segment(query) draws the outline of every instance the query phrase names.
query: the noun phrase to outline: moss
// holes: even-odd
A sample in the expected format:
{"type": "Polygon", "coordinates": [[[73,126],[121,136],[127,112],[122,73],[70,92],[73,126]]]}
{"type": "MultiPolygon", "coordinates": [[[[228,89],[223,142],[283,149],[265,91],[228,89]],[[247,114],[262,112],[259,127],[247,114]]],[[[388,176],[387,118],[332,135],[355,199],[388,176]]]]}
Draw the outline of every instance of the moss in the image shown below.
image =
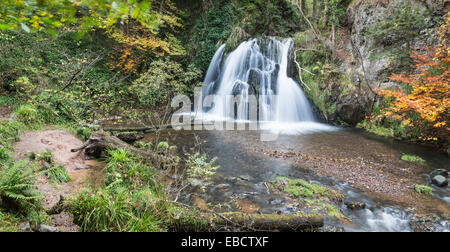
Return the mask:
{"type": "Polygon", "coordinates": [[[409,162],[420,163],[422,163],[427,162],[425,160],[418,156],[413,155],[409,155],[405,154],[401,156],[401,160],[409,162]]]}
{"type": "Polygon", "coordinates": [[[351,221],[351,220],[341,213],[341,211],[335,206],[324,201],[320,199],[311,199],[305,198],[307,199],[303,199],[305,203],[305,205],[302,210],[303,211],[308,211],[310,215],[311,214],[314,215],[325,214],[331,217],[332,217],[336,218],[340,220],[351,221]]]}
{"type": "Polygon", "coordinates": [[[433,188],[429,186],[425,185],[415,185],[414,188],[417,193],[431,196],[435,195],[433,193],[433,188]]]}
{"type": "Polygon", "coordinates": [[[319,185],[313,184],[301,179],[291,179],[283,177],[278,177],[276,181],[287,181],[287,186],[286,184],[283,191],[298,197],[318,198],[325,197],[334,200],[341,200],[345,197],[343,195],[333,190],[319,185]]]}

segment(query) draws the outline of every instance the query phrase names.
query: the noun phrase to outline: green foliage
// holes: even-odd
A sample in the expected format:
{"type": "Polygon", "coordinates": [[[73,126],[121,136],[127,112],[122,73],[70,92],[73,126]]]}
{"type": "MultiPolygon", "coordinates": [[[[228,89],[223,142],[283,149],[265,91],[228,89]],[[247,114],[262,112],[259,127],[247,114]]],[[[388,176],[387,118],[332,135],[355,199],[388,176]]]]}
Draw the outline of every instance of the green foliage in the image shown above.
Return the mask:
{"type": "Polygon", "coordinates": [[[405,154],[401,156],[401,160],[411,162],[417,163],[421,163],[426,162],[425,160],[418,156],[413,155],[409,155],[405,154]]]}
{"type": "Polygon", "coordinates": [[[418,184],[414,185],[414,188],[417,193],[431,196],[435,195],[433,193],[433,188],[429,186],[425,185],[416,185],[418,184]]]}
{"type": "Polygon", "coordinates": [[[17,114],[17,119],[21,122],[27,125],[35,124],[35,123],[39,122],[40,118],[38,116],[38,112],[36,108],[32,105],[30,104],[27,104],[20,106],[16,112],[17,114]]]}
{"type": "Polygon", "coordinates": [[[247,33],[254,37],[255,36],[266,35],[287,37],[300,29],[302,18],[292,4],[285,0],[273,0],[269,1],[263,0],[234,0],[233,3],[234,8],[238,11],[238,20],[240,21],[239,26],[243,28],[247,33]]]}
{"type": "Polygon", "coordinates": [[[49,180],[54,182],[61,183],[71,182],[72,181],[66,169],[59,165],[57,165],[45,171],[46,174],[49,180]]]}
{"type": "Polygon", "coordinates": [[[18,218],[14,215],[10,213],[5,213],[1,211],[0,212],[0,232],[19,232],[21,231],[19,227],[20,219],[21,218],[18,218]]]}
{"type": "Polygon", "coordinates": [[[169,149],[169,147],[170,147],[168,142],[160,142],[157,147],[158,150],[161,151],[165,151],[169,149]]]}
{"type": "Polygon", "coordinates": [[[0,171],[0,204],[3,208],[20,212],[26,212],[31,209],[35,209],[40,207],[41,196],[37,188],[35,181],[37,175],[33,171],[33,166],[29,164],[27,160],[24,160],[11,164],[4,165],[0,171]]]}
{"type": "Polygon", "coordinates": [[[84,126],[79,126],[81,127],[77,127],[75,131],[76,135],[82,140],[85,141],[87,141],[94,132],[94,130],[92,128],[84,126]]]}
{"type": "Polygon", "coordinates": [[[425,10],[421,10],[408,3],[403,3],[393,10],[391,17],[383,20],[375,24],[368,29],[366,33],[367,36],[375,39],[375,44],[384,43],[391,43],[386,45],[391,45],[399,42],[402,43],[409,41],[416,36],[418,36],[420,31],[424,29],[428,25],[426,22],[426,18],[430,14],[425,10]],[[392,39],[386,39],[386,37],[390,37],[392,39]]]}
{"type": "Polygon", "coordinates": [[[187,94],[192,91],[194,87],[200,84],[199,80],[201,77],[201,72],[192,66],[191,66],[185,71],[181,65],[173,61],[165,59],[167,60],[159,60],[152,63],[149,70],[140,76],[140,78],[134,81],[130,89],[132,93],[136,96],[139,103],[147,107],[154,107],[160,105],[167,104],[171,97],[181,94],[187,94]]]}
{"type": "Polygon", "coordinates": [[[0,144],[5,147],[7,148],[11,148],[12,142],[19,140],[19,134],[21,126],[20,123],[13,121],[1,121],[0,124],[0,144]]]}
{"type": "Polygon", "coordinates": [[[218,47],[226,41],[233,27],[233,20],[235,19],[233,7],[229,0],[220,0],[218,1],[214,1],[213,5],[204,12],[198,13],[196,17],[190,16],[186,18],[196,19],[193,30],[188,39],[189,43],[187,47],[189,59],[196,67],[205,73],[214,54],[218,47]]]}
{"type": "Polygon", "coordinates": [[[0,163],[4,163],[10,161],[11,158],[7,149],[3,147],[0,147],[0,163]]]}
{"type": "Polygon", "coordinates": [[[137,160],[124,150],[107,151],[109,156],[107,160],[105,187],[96,192],[85,191],[79,194],[71,204],[71,211],[74,215],[74,222],[80,225],[81,231],[96,232],[116,231],[137,232],[144,232],[165,231],[172,217],[172,204],[166,201],[161,185],[156,182],[154,170],[143,162],[137,160]]]}
{"type": "Polygon", "coordinates": [[[145,163],[145,161],[139,160],[133,157],[125,150],[121,149],[117,150],[109,150],[108,153],[107,163],[105,167],[106,172],[105,179],[105,184],[108,186],[129,186],[130,188],[139,187],[146,185],[156,188],[156,184],[154,176],[154,170],[145,163]]]}
{"type": "Polygon", "coordinates": [[[206,180],[211,179],[211,177],[217,172],[215,171],[221,167],[219,166],[213,166],[216,161],[217,161],[217,157],[212,158],[209,162],[207,157],[206,154],[200,155],[200,153],[196,153],[194,154],[187,154],[186,164],[188,168],[187,167],[186,173],[188,178],[202,179],[206,180]]]}

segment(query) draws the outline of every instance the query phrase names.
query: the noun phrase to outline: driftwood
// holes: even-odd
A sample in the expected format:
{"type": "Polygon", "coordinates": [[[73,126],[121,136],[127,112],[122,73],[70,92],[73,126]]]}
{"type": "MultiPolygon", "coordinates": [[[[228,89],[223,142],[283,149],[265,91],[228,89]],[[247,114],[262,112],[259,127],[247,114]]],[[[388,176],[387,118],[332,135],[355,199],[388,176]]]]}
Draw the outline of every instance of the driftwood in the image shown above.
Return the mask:
{"type": "Polygon", "coordinates": [[[226,231],[230,231],[275,232],[309,232],[316,231],[324,225],[323,217],[319,216],[301,217],[302,216],[283,214],[247,214],[239,212],[234,212],[230,213],[225,213],[221,214],[217,213],[202,213],[202,217],[193,218],[190,216],[179,220],[173,223],[171,229],[177,232],[203,232],[226,231]]]}
{"type": "Polygon", "coordinates": [[[71,152],[79,152],[85,150],[85,152],[94,156],[99,157],[105,150],[110,149],[112,150],[117,149],[123,149],[127,151],[134,156],[138,156],[151,161],[164,160],[164,156],[158,154],[153,152],[141,150],[130,145],[124,142],[118,138],[114,136],[107,135],[103,131],[99,131],[99,132],[92,134],[90,138],[81,147],[71,150],[71,152]]]}

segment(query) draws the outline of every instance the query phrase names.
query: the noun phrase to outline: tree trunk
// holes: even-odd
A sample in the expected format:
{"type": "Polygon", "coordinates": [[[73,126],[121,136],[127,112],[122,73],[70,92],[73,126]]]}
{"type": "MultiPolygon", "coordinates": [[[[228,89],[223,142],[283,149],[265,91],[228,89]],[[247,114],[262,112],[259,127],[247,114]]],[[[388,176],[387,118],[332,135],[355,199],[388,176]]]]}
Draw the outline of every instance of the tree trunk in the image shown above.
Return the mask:
{"type": "Polygon", "coordinates": [[[221,214],[217,213],[202,213],[202,216],[183,216],[171,224],[171,231],[180,232],[203,232],[226,231],[258,231],[299,232],[309,232],[317,230],[324,225],[323,217],[319,216],[307,217],[302,217],[295,215],[279,214],[248,214],[237,212],[233,212],[231,213],[225,213],[221,214]]]}
{"type": "Polygon", "coordinates": [[[336,56],[336,27],[334,23],[333,22],[332,27],[331,41],[332,47],[332,55],[334,59],[336,56]]]}
{"type": "Polygon", "coordinates": [[[301,5],[302,10],[305,14],[306,16],[308,12],[307,8],[307,4],[306,1],[308,0],[302,0],[301,5]]]}
{"type": "Polygon", "coordinates": [[[156,153],[151,152],[138,149],[124,142],[118,138],[114,136],[106,135],[103,131],[99,131],[99,132],[92,134],[89,140],[85,142],[83,146],[71,150],[71,152],[78,152],[84,150],[88,153],[93,154],[98,157],[106,150],[109,149],[113,150],[118,149],[123,149],[127,151],[131,154],[154,162],[159,161],[165,160],[165,157],[156,153]]]}
{"type": "Polygon", "coordinates": [[[324,25],[325,27],[328,26],[329,18],[328,20],[329,10],[328,5],[326,1],[324,4],[325,5],[324,10],[325,13],[324,18],[324,25]]]}
{"type": "Polygon", "coordinates": [[[314,23],[317,24],[317,0],[313,0],[313,11],[312,18],[314,23]]]}

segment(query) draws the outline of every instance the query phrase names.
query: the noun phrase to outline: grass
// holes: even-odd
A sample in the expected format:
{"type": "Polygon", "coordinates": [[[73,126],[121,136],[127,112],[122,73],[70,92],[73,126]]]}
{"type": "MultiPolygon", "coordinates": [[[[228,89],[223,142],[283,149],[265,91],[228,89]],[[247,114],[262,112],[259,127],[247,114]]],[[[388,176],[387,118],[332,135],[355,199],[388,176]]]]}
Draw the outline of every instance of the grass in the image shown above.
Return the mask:
{"type": "Polygon", "coordinates": [[[417,193],[425,195],[431,196],[435,195],[433,193],[433,188],[429,186],[425,185],[415,185],[414,188],[417,193]]]}
{"type": "Polygon", "coordinates": [[[157,182],[154,169],[142,160],[131,156],[126,150],[108,150],[107,163],[105,167],[106,175],[105,185],[100,189],[96,191],[85,191],[77,195],[71,204],[71,211],[74,215],[74,220],[80,227],[81,231],[94,232],[153,232],[166,231],[168,228],[168,223],[172,217],[171,213],[174,206],[171,202],[166,200],[167,196],[164,191],[162,185],[157,182]]]}
{"type": "Polygon", "coordinates": [[[66,169],[59,165],[57,165],[47,170],[46,173],[47,176],[50,181],[58,183],[63,183],[70,182],[72,181],[66,169]]]}
{"type": "Polygon", "coordinates": [[[422,163],[426,162],[425,160],[418,156],[413,155],[409,155],[405,154],[401,156],[401,160],[409,162],[418,163],[422,163]]]}

